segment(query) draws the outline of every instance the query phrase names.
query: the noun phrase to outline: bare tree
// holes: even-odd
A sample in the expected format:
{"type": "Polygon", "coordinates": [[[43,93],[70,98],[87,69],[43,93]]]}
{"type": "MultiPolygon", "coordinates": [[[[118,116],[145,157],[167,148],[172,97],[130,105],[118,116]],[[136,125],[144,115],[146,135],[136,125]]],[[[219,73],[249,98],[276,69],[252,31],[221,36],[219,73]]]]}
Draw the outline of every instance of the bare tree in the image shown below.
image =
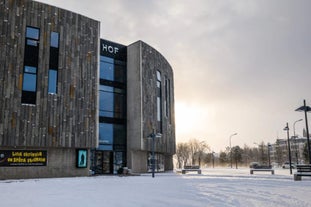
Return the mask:
{"type": "Polygon", "coordinates": [[[195,165],[197,162],[200,167],[202,163],[206,163],[208,160],[208,153],[210,150],[209,146],[203,141],[200,141],[196,139],[192,139],[187,142],[183,143],[178,143],[177,146],[176,153],[177,163],[179,168],[186,165],[195,165]]]}
{"type": "Polygon", "coordinates": [[[200,141],[196,139],[192,139],[189,141],[190,153],[192,164],[193,165],[195,165],[197,162],[200,167],[203,160],[204,163],[205,162],[208,156],[209,155],[207,155],[210,149],[208,145],[205,141],[200,141]]]}
{"type": "Polygon", "coordinates": [[[192,139],[190,140],[189,141],[190,156],[191,158],[191,165],[194,165],[195,163],[195,159],[197,152],[199,152],[200,145],[198,140],[196,139],[192,139]]]}
{"type": "Polygon", "coordinates": [[[178,143],[177,146],[176,151],[176,155],[179,169],[180,168],[182,168],[182,166],[187,165],[188,160],[190,156],[190,149],[187,143],[178,143]]]}

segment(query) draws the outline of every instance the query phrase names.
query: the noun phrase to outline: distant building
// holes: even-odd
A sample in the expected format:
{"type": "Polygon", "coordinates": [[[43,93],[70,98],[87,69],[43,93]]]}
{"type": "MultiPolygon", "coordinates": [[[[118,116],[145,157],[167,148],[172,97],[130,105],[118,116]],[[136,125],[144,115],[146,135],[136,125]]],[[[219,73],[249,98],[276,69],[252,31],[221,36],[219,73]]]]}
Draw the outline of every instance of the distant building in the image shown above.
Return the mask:
{"type": "MultiPolygon", "coordinates": [[[[286,139],[277,139],[275,144],[271,144],[270,151],[270,157],[272,162],[277,163],[281,165],[285,162],[289,162],[288,144],[288,140],[286,139]]],[[[304,148],[307,142],[307,139],[303,137],[299,137],[293,138],[294,137],[290,138],[291,159],[292,163],[305,163],[305,159],[303,154],[304,148]]]]}
{"type": "Polygon", "coordinates": [[[150,168],[151,141],[148,137],[154,130],[163,135],[155,140],[156,164],[158,171],[173,170],[172,157],[175,152],[175,133],[173,72],[171,67],[164,57],[152,47],[141,41],[126,46],[100,38],[99,32],[100,22],[63,9],[33,1],[4,0],[0,2],[0,133],[0,179],[44,177],[87,176],[90,169],[99,174],[115,174],[120,167],[129,167],[134,172],[148,172],[150,168]]]}

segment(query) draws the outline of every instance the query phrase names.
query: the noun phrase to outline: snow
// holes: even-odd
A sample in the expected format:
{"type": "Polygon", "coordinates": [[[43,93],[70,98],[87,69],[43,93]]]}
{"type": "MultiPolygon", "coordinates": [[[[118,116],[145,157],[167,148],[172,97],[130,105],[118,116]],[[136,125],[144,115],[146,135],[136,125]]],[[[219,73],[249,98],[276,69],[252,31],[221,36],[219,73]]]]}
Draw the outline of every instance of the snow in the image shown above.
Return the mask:
{"type": "Polygon", "coordinates": [[[194,172],[183,175],[173,172],[155,174],[155,178],[151,178],[151,174],[143,174],[139,176],[99,176],[67,178],[40,179],[18,180],[4,180],[0,181],[0,200],[1,206],[46,207],[66,207],[70,206],[79,207],[98,206],[139,207],[151,206],[152,207],[166,207],[170,206],[183,207],[199,207],[206,206],[227,207],[234,206],[257,207],[255,206],[275,207],[300,206],[298,207],[311,206],[311,178],[303,176],[302,181],[293,181],[293,175],[289,175],[289,170],[275,169],[275,176],[268,172],[255,172],[251,176],[248,168],[236,169],[219,168],[211,169],[204,169],[200,176],[194,172]]]}

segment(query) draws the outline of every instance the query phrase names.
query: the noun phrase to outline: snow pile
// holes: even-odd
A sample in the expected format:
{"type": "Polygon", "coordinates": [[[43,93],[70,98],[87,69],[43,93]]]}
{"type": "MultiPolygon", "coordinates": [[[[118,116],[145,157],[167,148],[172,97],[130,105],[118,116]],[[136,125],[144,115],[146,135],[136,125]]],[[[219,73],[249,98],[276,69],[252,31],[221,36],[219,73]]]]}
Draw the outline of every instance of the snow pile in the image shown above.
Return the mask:
{"type": "Polygon", "coordinates": [[[253,175],[249,175],[249,169],[215,169],[204,169],[201,176],[194,173],[183,175],[173,173],[166,173],[156,174],[154,179],[150,174],[144,174],[140,176],[130,176],[126,177],[110,176],[101,176],[74,178],[40,179],[0,181],[0,192],[1,206],[46,207],[65,207],[72,206],[76,207],[101,206],[136,207],[142,206],[161,207],[173,206],[184,207],[191,207],[214,206],[218,207],[241,206],[245,207],[264,206],[279,207],[311,206],[311,197],[309,193],[311,190],[311,178],[302,177],[302,181],[294,181],[288,170],[276,170],[275,176],[268,172],[257,172],[253,175]]]}

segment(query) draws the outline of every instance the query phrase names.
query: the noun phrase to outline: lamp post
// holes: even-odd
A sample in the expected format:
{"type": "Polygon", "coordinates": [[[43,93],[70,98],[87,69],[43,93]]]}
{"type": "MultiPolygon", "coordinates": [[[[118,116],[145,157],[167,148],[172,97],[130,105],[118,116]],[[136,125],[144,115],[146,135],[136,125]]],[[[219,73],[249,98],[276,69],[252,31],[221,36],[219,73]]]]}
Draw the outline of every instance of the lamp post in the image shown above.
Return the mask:
{"type": "Polygon", "coordinates": [[[205,141],[201,141],[199,144],[199,153],[198,151],[199,155],[199,159],[198,157],[199,165],[201,168],[201,159],[202,155],[205,150],[206,146],[205,141]]]}
{"type": "Polygon", "coordinates": [[[292,174],[292,170],[291,157],[290,141],[289,138],[289,130],[288,123],[286,123],[286,128],[285,126],[284,130],[287,131],[287,135],[288,145],[288,150],[289,162],[290,174],[292,174]]]}
{"type": "Polygon", "coordinates": [[[309,164],[311,164],[311,156],[310,147],[309,132],[308,126],[307,113],[309,111],[311,111],[311,107],[307,106],[306,107],[306,102],[304,99],[304,105],[296,109],[295,111],[304,111],[305,115],[306,130],[307,136],[307,142],[308,152],[309,164]]]}
{"type": "Polygon", "coordinates": [[[230,135],[229,141],[230,151],[230,166],[232,169],[232,156],[231,143],[231,138],[236,135],[237,135],[237,133],[233,133],[235,134],[230,135]]]}
{"type": "Polygon", "coordinates": [[[298,150],[296,138],[295,129],[295,124],[298,122],[302,121],[304,119],[300,119],[296,121],[295,121],[293,125],[293,129],[295,144],[295,146],[296,150],[295,148],[296,153],[295,151],[296,157],[296,163],[297,165],[299,161],[298,160],[298,150]]]}
{"type": "Polygon", "coordinates": [[[155,131],[153,128],[153,132],[147,137],[152,139],[152,156],[151,160],[152,170],[152,178],[156,177],[155,176],[155,138],[161,138],[162,134],[158,133],[155,133],[155,131]]]}
{"type": "Polygon", "coordinates": [[[267,144],[268,148],[268,165],[270,168],[271,164],[270,154],[270,150],[271,144],[270,143],[267,144]]]}
{"type": "Polygon", "coordinates": [[[256,161],[259,162],[259,144],[255,142],[252,144],[257,145],[258,150],[257,148],[256,152],[256,161]]]}

